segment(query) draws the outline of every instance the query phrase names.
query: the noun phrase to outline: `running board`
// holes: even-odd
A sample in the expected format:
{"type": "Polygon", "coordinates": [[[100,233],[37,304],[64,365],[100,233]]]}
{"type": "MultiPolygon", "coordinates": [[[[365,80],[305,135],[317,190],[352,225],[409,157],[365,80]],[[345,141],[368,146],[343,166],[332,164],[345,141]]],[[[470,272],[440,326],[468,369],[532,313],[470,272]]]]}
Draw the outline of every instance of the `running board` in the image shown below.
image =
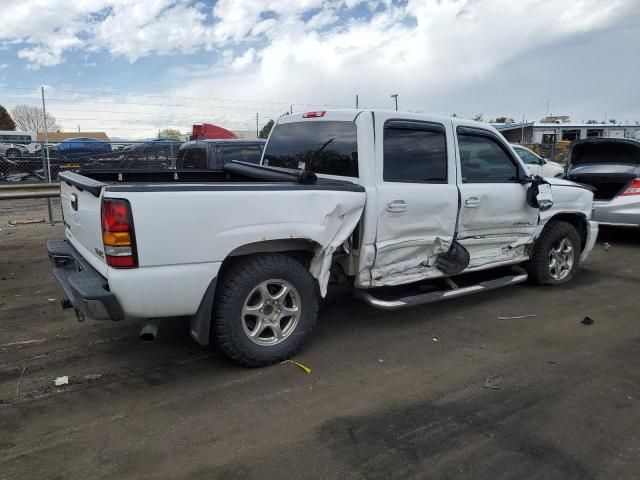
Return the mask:
{"type": "Polygon", "coordinates": [[[374,307],[386,310],[395,310],[455,298],[471,294],[517,284],[525,282],[529,277],[525,272],[524,274],[510,275],[469,286],[460,288],[443,291],[432,292],[424,294],[399,298],[394,300],[385,300],[374,297],[365,290],[355,290],[354,295],[357,298],[374,307]]]}

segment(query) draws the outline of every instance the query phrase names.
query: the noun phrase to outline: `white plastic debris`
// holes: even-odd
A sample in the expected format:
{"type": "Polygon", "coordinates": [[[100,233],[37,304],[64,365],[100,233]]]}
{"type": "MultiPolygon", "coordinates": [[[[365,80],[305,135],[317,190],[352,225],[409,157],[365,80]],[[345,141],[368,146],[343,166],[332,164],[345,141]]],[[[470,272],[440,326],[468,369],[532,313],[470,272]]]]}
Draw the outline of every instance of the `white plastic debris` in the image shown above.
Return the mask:
{"type": "Polygon", "coordinates": [[[48,298],[47,300],[50,302],[54,302],[57,300],[54,298],[48,298]]]}
{"type": "Polygon", "coordinates": [[[102,374],[88,374],[84,376],[85,380],[92,381],[97,380],[102,377],[102,374]]]}
{"type": "Polygon", "coordinates": [[[535,314],[525,314],[527,315],[511,316],[501,316],[497,317],[498,320],[502,320],[519,319],[530,318],[538,316],[535,314]]]}
{"type": "Polygon", "coordinates": [[[62,377],[57,377],[54,381],[54,385],[57,386],[59,386],[68,385],[69,381],[69,377],[67,376],[60,376],[62,377]]]}

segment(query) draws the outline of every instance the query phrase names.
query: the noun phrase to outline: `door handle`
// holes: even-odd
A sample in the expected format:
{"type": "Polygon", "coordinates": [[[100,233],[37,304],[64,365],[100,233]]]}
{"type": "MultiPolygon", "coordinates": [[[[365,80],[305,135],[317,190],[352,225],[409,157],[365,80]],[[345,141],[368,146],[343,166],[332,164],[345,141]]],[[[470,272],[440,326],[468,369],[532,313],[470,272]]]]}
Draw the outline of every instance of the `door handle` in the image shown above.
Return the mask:
{"type": "Polygon", "coordinates": [[[406,211],[407,205],[406,201],[404,200],[393,200],[388,202],[387,207],[387,211],[392,212],[402,212],[406,211]]]}
{"type": "Polygon", "coordinates": [[[465,199],[464,203],[465,207],[470,208],[476,208],[479,206],[480,200],[478,197],[469,197],[465,199]]]}

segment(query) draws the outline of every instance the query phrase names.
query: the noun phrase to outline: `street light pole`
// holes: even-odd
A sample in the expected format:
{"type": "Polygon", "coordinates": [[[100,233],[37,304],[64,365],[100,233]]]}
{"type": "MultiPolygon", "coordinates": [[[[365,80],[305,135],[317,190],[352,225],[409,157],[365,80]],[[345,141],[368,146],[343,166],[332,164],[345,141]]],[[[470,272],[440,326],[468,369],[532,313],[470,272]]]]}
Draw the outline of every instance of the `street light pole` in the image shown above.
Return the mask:
{"type": "Polygon", "coordinates": [[[395,109],[397,112],[398,108],[398,94],[391,94],[390,97],[395,99],[395,109]]]}

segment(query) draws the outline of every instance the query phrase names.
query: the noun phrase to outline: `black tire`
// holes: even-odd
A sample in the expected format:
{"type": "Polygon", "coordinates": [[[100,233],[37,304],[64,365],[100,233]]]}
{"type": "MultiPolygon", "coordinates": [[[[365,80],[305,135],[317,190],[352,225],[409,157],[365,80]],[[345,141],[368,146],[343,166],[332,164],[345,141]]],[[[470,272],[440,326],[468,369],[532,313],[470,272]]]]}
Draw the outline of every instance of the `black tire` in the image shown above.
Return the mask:
{"type": "Polygon", "coordinates": [[[319,297],[316,282],[306,267],[293,258],[280,254],[261,254],[238,259],[228,266],[222,274],[216,288],[216,300],[213,317],[213,334],[218,345],[229,358],[245,367],[258,367],[270,365],[285,360],[297,353],[308,339],[315,326],[317,316],[319,297]],[[245,329],[247,322],[243,313],[246,302],[250,302],[250,296],[258,286],[273,279],[282,280],[293,286],[298,296],[300,312],[295,323],[285,338],[275,345],[260,345],[250,338],[245,329]]]}
{"type": "Polygon", "coordinates": [[[13,148],[7,150],[5,156],[8,158],[21,158],[22,156],[21,151],[17,149],[13,148]]]}
{"type": "Polygon", "coordinates": [[[581,251],[581,242],[580,237],[575,227],[568,222],[551,220],[545,227],[542,233],[534,245],[532,256],[525,266],[529,276],[529,281],[538,285],[558,285],[571,281],[575,275],[578,264],[581,251]],[[550,268],[551,252],[552,248],[556,248],[563,239],[567,239],[570,242],[573,249],[573,261],[570,269],[566,275],[561,278],[553,278],[550,268]]]}

